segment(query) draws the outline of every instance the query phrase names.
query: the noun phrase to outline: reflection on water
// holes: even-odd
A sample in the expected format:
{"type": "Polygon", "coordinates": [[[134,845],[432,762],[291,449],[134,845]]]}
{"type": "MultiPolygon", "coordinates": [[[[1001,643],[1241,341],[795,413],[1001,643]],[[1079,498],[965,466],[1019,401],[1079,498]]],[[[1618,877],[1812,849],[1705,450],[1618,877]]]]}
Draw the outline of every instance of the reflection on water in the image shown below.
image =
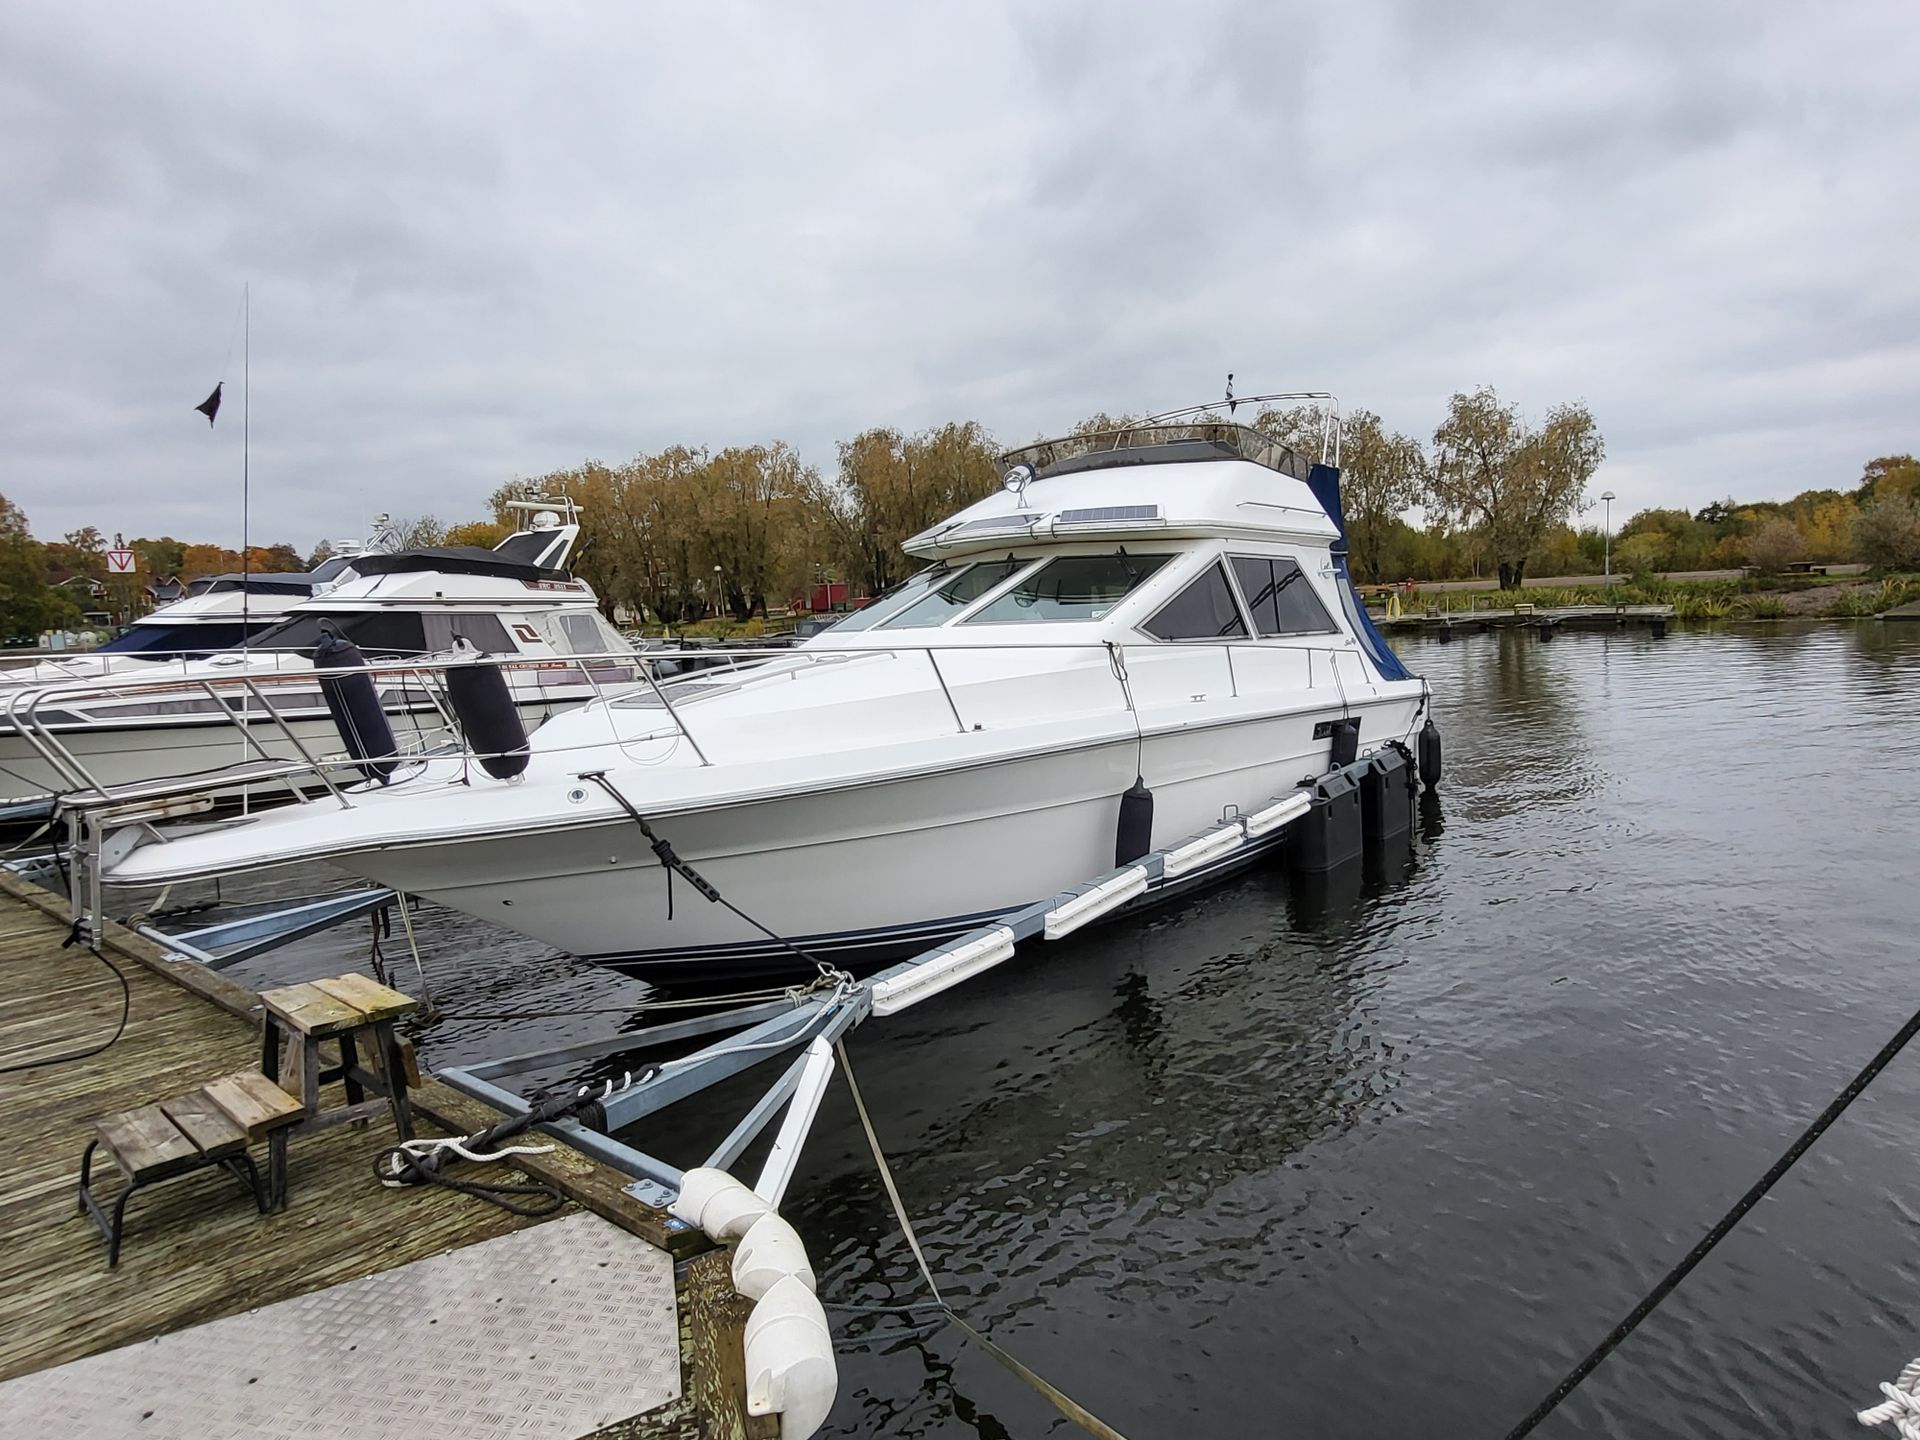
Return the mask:
{"type": "MultiPolygon", "coordinates": [[[[1433,682],[1448,753],[1444,795],[1421,801],[1418,850],[1312,887],[1256,872],[1191,904],[1041,950],[853,1039],[854,1064],[930,1258],[955,1306],[1129,1435],[1397,1435],[1414,1406],[1425,1434],[1501,1434],[1748,1183],[1920,999],[1913,816],[1920,811],[1920,626],[1778,625],[1537,639],[1524,631],[1404,647],[1433,682]]],[[[1912,1142],[1920,1059],[1897,1064],[1757,1213],[1565,1407],[1552,1434],[1632,1436],[1837,1433],[1919,1347],[1912,1142]]],[[[646,990],[439,911],[420,922],[442,1011],[417,1037],[439,1063],[611,1029],[646,990]]],[[[843,1311],[838,1434],[942,1436],[1066,1433],[1047,1406],[945,1329],[843,1311]]],[[[841,1087],[824,1108],[786,1208],[808,1238],[830,1301],[890,1305],[924,1298],[841,1087]]],[[[247,979],[311,975],[362,958],[364,933],[256,963],[247,979]]],[[[669,1111],[639,1138],[681,1160],[703,1154],[712,1123],[669,1111]]]]}

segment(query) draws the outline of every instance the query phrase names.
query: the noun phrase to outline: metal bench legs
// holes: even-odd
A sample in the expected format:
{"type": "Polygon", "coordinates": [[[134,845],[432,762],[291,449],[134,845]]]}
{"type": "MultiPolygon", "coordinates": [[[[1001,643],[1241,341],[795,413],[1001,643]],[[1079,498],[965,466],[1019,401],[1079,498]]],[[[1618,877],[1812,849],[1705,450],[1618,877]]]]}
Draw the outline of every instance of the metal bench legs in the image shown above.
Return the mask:
{"type": "Polygon", "coordinates": [[[79,1188],[79,1210],[90,1218],[107,1242],[110,1268],[117,1267],[121,1245],[126,1206],[133,1193],[144,1186],[213,1166],[226,1170],[253,1195],[259,1214],[268,1214],[271,1198],[251,1157],[244,1152],[218,1157],[198,1155],[126,1177],[126,1183],[114,1201],[109,1215],[91,1192],[91,1162],[100,1142],[98,1138],[88,1142],[83,1154],[79,1188]]]}

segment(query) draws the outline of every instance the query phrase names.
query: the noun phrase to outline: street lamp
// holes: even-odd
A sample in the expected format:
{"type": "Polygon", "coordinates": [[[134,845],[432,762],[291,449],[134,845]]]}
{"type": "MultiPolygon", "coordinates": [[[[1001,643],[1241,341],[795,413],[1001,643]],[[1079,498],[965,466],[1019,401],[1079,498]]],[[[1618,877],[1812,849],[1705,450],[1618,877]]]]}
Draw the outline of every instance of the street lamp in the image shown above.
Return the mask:
{"type": "Polygon", "coordinates": [[[1611,534],[1610,517],[1610,505],[1616,494],[1610,490],[1602,493],[1601,498],[1605,506],[1605,522],[1603,547],[1604,580],[1609,587],[1611,582],[1610,553],[1610,538],[1611,534]]]}

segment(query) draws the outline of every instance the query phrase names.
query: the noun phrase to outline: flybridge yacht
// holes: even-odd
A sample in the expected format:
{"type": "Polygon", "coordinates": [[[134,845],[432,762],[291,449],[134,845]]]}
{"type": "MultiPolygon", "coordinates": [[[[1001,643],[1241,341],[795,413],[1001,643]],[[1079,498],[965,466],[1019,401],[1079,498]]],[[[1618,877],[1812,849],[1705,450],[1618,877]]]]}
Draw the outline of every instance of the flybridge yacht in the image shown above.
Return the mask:
{"type": "MultiPolygon", "coordinates": [[[[865,967],[902,957],[1100,874],[1114,865],[1122,796],[1140,780],[1152,795],[1151,840],[1164,845],[1326,773],[1335,727],[1357,718],[1361,755],[1416,735],[1428,697],[1366,621],[1345,574],[1336,471],[1243,426],[1207,424],[1143,428],[1043,443],[1005,456],[1007,487],[906,543],[929,567],[821,635],[737,674],[699,674],[601,700],[554,719],[531,737],[531,760],[511,781],[475,779],[458,759],[430,760],[407,781],[178,838],[126,832],[107,877],[137,885],[317,858],[503,925],[582,957],[650,978],[713,983],[792,969],[795,953],[664,868],[636,816],[732,904],[814,958],[865,967]]],[[[1171,882],[1183,888],[1251,859],[1265,840],[1171,882]]]]}
{"type": "Polygon", "coordinates": [[[34,664],[0,672],[0,688],[94,678],[105,674],[132,674],[157,661],[203,658],[241,645],[281,621],[293,607],[311,598],[316,589],[334,580],[350,563],[350,557],[337,557],[312,572],[276,572],[213,576],[197,582],[189,594],[135,621],[126,631],[93,650],[40,660],[34,664]]]}
{"type": "MultiPolygon", "coordinates": [[[[11,687],[0,693],[0,804],[273,761],[289,762],[340,752],[341,743],[310,658],[325,635],[351,642],[369,661],[413,659],[447,653],[459,642],[504,661],[511,694],[529,726],[594,695],[599,684],[632,682],[637,671],[618,657],[630,648],[600,614],[592,589],[563,568],[579,532],[579,515],[569,500],[518,502],[529,523],[493,550],[455,546],[396,551],[370,549],[332,562],[308,595],[235,648],[157,660],[95,676],[11,687]],[[571,662],[579,654],[598,657],[590,668],[571,662]]],[[[410,752],[423,752],[451,738],[442,708],[416,678],[396,669],[379,678],[378,701],[410,752]]],[[[196,600],[215,601],[225,594],[217,584],[196,600]]]]}

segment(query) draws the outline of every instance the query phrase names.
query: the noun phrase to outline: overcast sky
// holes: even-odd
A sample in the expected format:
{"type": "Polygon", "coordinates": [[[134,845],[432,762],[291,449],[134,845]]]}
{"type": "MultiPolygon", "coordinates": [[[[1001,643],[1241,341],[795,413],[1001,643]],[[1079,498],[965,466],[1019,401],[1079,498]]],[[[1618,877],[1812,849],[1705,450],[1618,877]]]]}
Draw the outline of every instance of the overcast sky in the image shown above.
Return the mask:
{"type": "Polygon", "coordinates": [[[1584,398],[1606,433],[1615,511],[1851,485],[1868,456],[1920,449],[1920,29],[1911,0],[1853,4],[1221,3],[679,6],[221,5],[8,0],[0,24],[0,482],[45,539],[77,526],[238,542],[242,353],[228,349],[243,280],[252,283],[252,535],[257,544],[359,535],[374,510],[468,519],[503,478],[666,446],[788,440],[822,468],[858,429],[976,418],[1009,442],[1069,425],[1091,411],[1161,409],[1214,396],[1230,368],[1249,389],[1326,388],[1426,439],[1452,391],[1489,382],[1531,411],[1584,398]],[[189,408],[224,376],[229,399],[213,432],[189,408]]]}

